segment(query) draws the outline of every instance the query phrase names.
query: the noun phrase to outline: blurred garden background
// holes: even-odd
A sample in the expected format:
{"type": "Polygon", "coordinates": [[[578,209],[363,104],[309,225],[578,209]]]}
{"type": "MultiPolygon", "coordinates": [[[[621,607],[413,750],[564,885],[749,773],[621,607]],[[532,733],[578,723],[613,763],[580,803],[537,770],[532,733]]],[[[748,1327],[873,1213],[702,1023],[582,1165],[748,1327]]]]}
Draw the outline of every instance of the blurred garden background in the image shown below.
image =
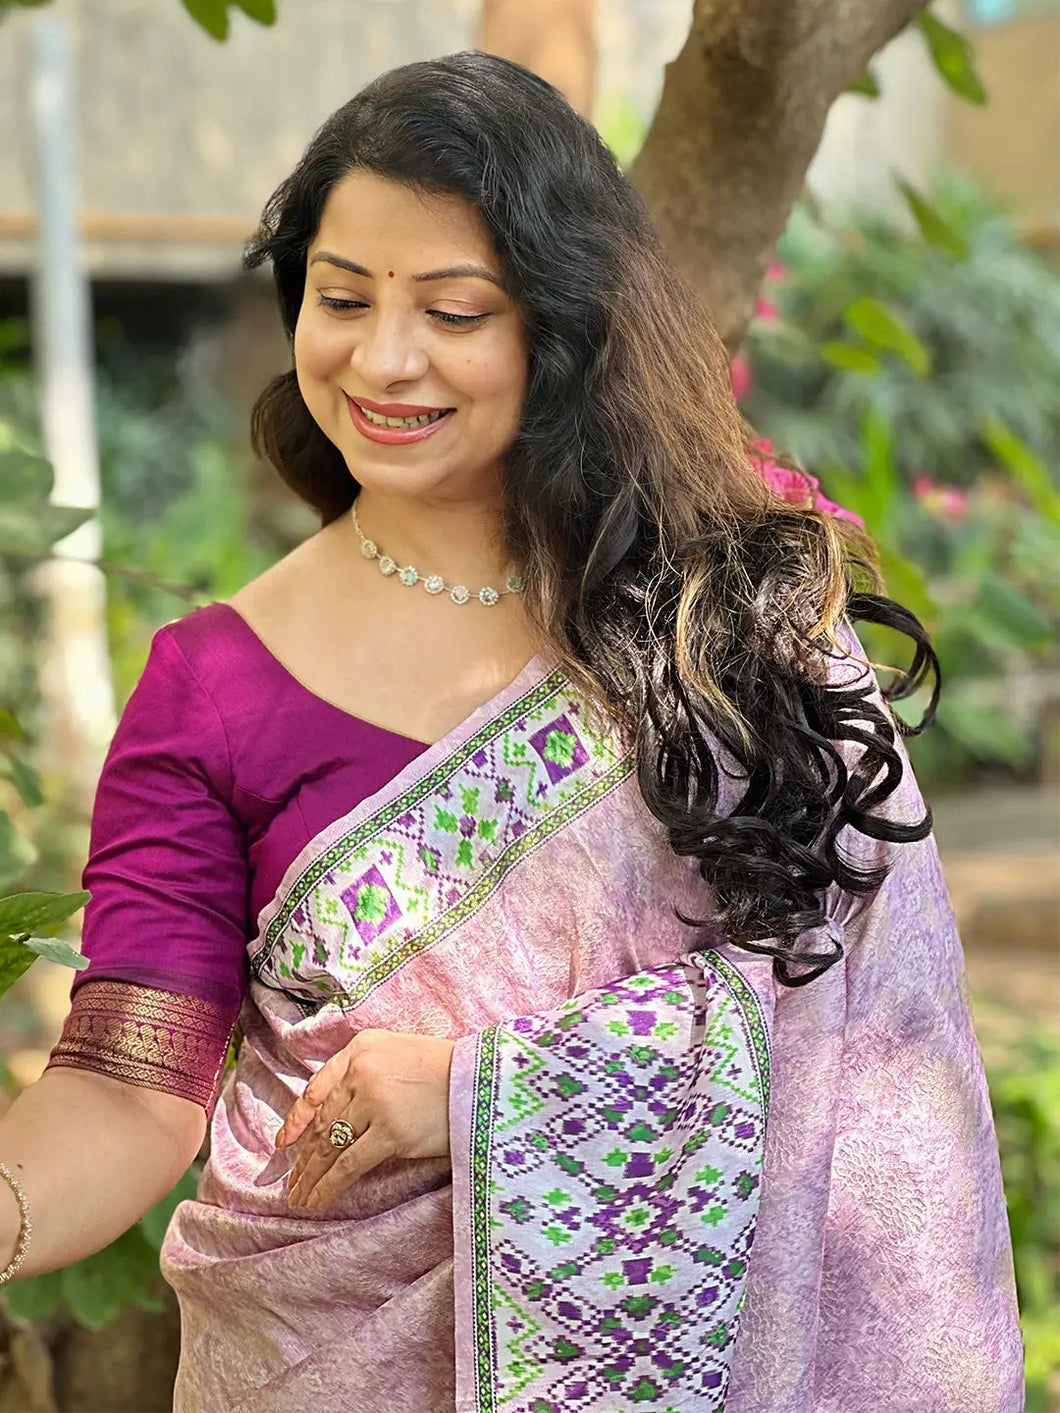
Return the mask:
{"type": "MultiPolygon", "coordinates": [[[[966,949],[976,1026],[987,1064],[1002,1156],[1027,1352],[1029,1410],[1060,1409],[1060,475],[1060,5],[1052,0],[880,0],[815,21],[801,0],[236,0],[0,0],[0,812],[0,1079],[7,1099],[39,1076],[66,1014],[92,790],[112,728],[160,625],[238,588],[315,528],[310,516],[248,450],[248,411],[256,392],[288,362],[268,278],[241,274],[239,254],[263,203],[320,120],[382,69],[479,43],[538,69],[595,121],[647,199],[675,260],[711,305],[733,354],[733,392],[764,444],[803,465],[782,487],[793,500],[824,495],[863,519],[878,543],[890,593],[921,616],[932,632],[946,681],[937,726],[909,744],[936,826],[966,949]]],[[[157,1251],[169,1212],[194,1178],[111,1248],[67,1271],[6,1287],[0,1331],[0,1411],[167,1409],[176,1349],[176,1311],[157,1278],[157,1251]]],[[[864,635],[875,662],[893,662],[902,648],[882,631],[864,635]]]]}

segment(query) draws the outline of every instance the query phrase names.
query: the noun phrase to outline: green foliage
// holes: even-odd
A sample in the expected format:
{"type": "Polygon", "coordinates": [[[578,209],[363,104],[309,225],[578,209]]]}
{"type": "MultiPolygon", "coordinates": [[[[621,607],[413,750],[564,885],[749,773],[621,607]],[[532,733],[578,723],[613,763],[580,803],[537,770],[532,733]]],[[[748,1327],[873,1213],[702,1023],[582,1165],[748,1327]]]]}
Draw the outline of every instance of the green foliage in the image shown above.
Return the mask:
{"type": "MultiPolygon", "coordinates": [[[[180,0],[191,17],[213,38],[222,42],[227,39],[229,31],[229,11],[236,9],[263,26],[271,26],[277,21],[276,0],[180,0]]],[[[17,8],[40,8],[51,0],[0,0],[0,20],[9,12],[17,8]]]]}
{"type": "Polygon", "coordinates": [[[1047,1413],[1053,1406],[1050,1389],[1060,1370],[1060,1040],[1053,1031],[1018,1016],[1013,1038],[997,1045],[997,1056],[988,1060],[988,1079],[999,1144],[1026,1352],[1027,1413],[1047,1413]]]}
{"type": "Polygon", "coordinates": [[[167,1196],[143,1216],[138,1223],[102,1250],[62,1270],[35,1276],[8,1286],[2,1291],[4,1308],[9,1315],[31,1322],[65,1311],[80,1324],[95,1331],[104,1327],[129,1303],[154,1311],[161,1310],[158,1253],[171,1216],[180,1201],[196,1197],[197,1169],[194,1165],[167,1196]]]}
{"type": "MultiPolygon", "coordinates": [[[[54,484],[51,465],[23,447],[10,424],[0,422],[0,584],[12,582],[12,560],[21,563],[49,554],[52,544],[84,522],[87,512],[53,505],[48,501],[54,484]]],[[[81,969],[88,963],[64,943],[48,939],[58,926],[83,907],[89,895],[82,892],[67,894],[36,892],[0,897],[0,996],[18,979],[39,955],[54,963],[81,969]]],[[[33,810],[44,802],[39,779],[23,755],[25,734],[12,704],[0,706],[0,777],[5,777],[21,805],[33,810]]],[[[16,879],[33,859],[33,851],[8,811],[0,807],[0,887],[16,879]]]]}
{"type": "Polygon", "coordinates": [[[849,85],[846,91],[855,94],[871,99],[876,99],[880,97],[882,91],[877,77],[873,69],[869,68],[849,85]]]}
{"type": "Polygon", "coordinates": [[[642,147],[648,128],[648,120],[627,97],[604,97],[594,117],[595,124],[600,134],[624,170],[628,170],[642,147]]]}
{"type": "Polygon", "coordinates": [[[914,23],[925,39],[932,62],[942,79],[954,93],[979,107],[987,102],[987,94],[975,70],[973,46],[967,37],[947,25],[926,8],[918,14],[914,23]]]}
{"type": "Polygon", "coordinates": [[[275,0],[182,0],[184,7],[195,21],[213,38],[220,42],[227,39],[229,32],[229,11],[237,9],[259,24],[270,26],[276,22],[276,9],[275,0]]]}
{"type": "MultiPolygon", "coordinates": [[[[1060,496],[1052,450],[1060,443],[1060,406],[1054,373],[1060,357],[1060,280],[1050,264],[1021,243],[1009,218],[965,180],[945,179],[931,202],[921,196],[920,238],[910,238],[874,218],[830,228],[803,208],[795,212],[780,249],[786,276],[770,295],[781,317],[754,325],[748,342],[753,386],[744,406],[751,421],[770,439],[820,476],[825,492],[862,517],[878,544],[889,592],[921,617],[932,632],[945,683],[937,728],[909,745],[926,783],[963,780],[974,769],[1031,770],[1037,747],[1035,711],[1006,685],[1052,654],[1060,635],[1060,589],[1056,574],[1060,496]]],[[[905,661],[902,639],[871,627],[864,633],[871,656],[884,664],[905,661]]],[[[908,703],[908,716],[918,717],[923,700],[908,703]]]]}
{"type": "Polygon", "coordinates": [[[924,240],[960,260],[967,260],[971,254],[971,249],[965,236],[943,217],[936,206],[922,196],[910,182],[896,175],[895,184],[903,196],[924,240]]]}

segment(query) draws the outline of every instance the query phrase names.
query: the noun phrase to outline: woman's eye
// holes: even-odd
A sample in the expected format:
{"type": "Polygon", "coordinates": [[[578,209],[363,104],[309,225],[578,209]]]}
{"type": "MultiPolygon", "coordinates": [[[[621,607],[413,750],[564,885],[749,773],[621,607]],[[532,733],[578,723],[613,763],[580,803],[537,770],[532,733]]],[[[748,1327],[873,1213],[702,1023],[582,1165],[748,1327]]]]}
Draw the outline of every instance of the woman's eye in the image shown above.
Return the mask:
{"type": "Polygon", "coordinates": [[[462,325],[466,326],[480,323],[486,318],[485,314],[469,316],[453,314],[446,311],[430,310],[429,313],[436,319],[444,323],[455,325],[462,325]]]}
{"type": "MultiPolygon", "coordinates": [[[[472,315],[459,315],[439,310],[427,310],[435,320],[451,326],[469,326],[481,323],[487,316],[486,314],[472,315]]],[[[322,307],[341,312],[364,309],[369,307],[365,302],[318,294],[318,302],[322,307]]]]}
{"type": "Polygon", "coordinates": [[[366,305],[358,301],[341,299],[327,296],[322,294],[318,296],[319,303],[325,307],[341,311],[360,308],[366,308],[366,305]]]}

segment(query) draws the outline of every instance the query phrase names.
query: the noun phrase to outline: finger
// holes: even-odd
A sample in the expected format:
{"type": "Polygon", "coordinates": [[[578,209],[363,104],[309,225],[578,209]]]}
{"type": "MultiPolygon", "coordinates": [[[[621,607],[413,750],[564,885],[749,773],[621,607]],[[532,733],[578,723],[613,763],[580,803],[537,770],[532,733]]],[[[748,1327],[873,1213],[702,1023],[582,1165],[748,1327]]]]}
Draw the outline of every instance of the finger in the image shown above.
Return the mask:
{"type": "Polygon", "coordinates": [[[330,1140],[330,1127],[335,1119],[344,1118],[350,1123],[356,1134],[360,1134],[368,1125],[369,1120],[352,1089],[351,1081],[347,1078],[337,1083],[328,1096],[315,1112],[302,1137],[300,1149],[294,1159],[289,1175],[290,1188],[296,1184],[308,1166],[319,1158],[330,1163],[342,1149],[336,1149],[330,1140]]]}
{"type": "Polygon", "coordinates": [[[344,1049],[337,1052],[311,1077],[302,1094],[293,1104],[276,1136],[275,1147],[288,1146],[297,1140],[317,1115],[320,1105],[346,1073],[349,1057],[344,1049]]]}
{"type": "MultiPolygon", "coordinates": [[[[336,1148],[330,1141],[329,1128],[332,1121],[330,1118],[326,1126],[315,1121],[303,1142],[303,1146],[288,1176],[288,1200],[290,1205],[304,1205],[305,1198],[316,1184],[348,1149],[336,1148]]],[[[355,1135],[361,1135],[368,1129],[369,1121],[359,1105],[352,1103],[334,1117],[341,1117],[350,1123],[355,1135]]]]}
{"type": "Polygon", "coordinates": [[[382,1136],[380,1130],[370,1127],[349,1148],[340,1151],[336,1160],[313,1188],[307,1190],[303,1205],[314,1209],[326,1206],[351,1184],[393,1155],[393,1143],[382,1136]]]}

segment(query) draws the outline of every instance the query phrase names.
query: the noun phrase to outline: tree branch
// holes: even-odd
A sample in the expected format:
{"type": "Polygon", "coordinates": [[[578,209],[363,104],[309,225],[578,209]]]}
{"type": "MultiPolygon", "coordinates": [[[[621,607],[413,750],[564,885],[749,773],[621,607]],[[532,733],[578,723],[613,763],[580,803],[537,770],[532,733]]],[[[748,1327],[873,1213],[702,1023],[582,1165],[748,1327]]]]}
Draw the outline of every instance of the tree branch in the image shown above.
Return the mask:
{"type": "Polygon", "coordinates": [[[729,348],[736,348],[746,331],[765,269],[801,188],[807,168],[819,144],[830,105],[864,70],[872,55],[909,24],[927,0],[696,0],[691,30],[680,54],[668,67],[658,112],[631,174],[648,205],[672,261],[703,298],[729,348]]]}

